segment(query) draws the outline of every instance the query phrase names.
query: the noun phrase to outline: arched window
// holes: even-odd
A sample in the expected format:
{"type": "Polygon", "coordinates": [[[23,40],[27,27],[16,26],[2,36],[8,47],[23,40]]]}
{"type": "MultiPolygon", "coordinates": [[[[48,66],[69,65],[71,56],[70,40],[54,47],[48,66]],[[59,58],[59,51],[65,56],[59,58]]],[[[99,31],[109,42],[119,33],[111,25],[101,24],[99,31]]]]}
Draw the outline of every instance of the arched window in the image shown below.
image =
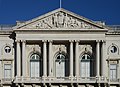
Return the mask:
{"type": "Polygon", "coordinates": [[[56,56],[55,65],[55,73],[56,77],[63,77],[67,76],[69,71],[68,70],[68,60],[64,54],[60,53],[56,56]]]}
{"type": "Polygon", "coordinates": [[[39,55],[35,53],[31,55],[30,58],[30,76],[33,77],[40,77],[41,75],[41,69],[42,71],[41,67],[42,63],[41,65],[42,62],[40,61],[42,61],[39,55]]]}
{"type": "Polygon", "coordinates": [[[83,58],[80,60],[80,76],[83,77],[90,77],[93,73],[93,64],[91,60],[93,60],[90,58],[92,57],[87,54],[85,54],[81,57],[83,58]]]}

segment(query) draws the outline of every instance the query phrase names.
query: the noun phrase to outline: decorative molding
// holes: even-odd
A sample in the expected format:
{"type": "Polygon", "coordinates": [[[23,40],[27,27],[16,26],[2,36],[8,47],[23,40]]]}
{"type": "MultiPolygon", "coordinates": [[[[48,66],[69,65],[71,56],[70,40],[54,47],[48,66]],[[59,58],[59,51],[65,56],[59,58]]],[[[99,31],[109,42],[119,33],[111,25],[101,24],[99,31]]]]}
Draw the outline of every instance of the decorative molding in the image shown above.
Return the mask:
{"type": "Polygon", "coordinates": [[[56,12],[50,15],[43,18],[36,20],[38,21],[32,22],[29,24],[23,27],[23,28],[27,28],[30,29],[28,28],[33,29],[31,28],[36,29],[47,29],[58,28],[67,29],[65,28],[70,29],[74,29],[72,28],[77,29],[75,28],[80,29],[93,29],[91,28],[96,29],[97,27],[88,22],[82,20],[77,18],[76,17],[71,15],[67,13],[62,11],[57,11],[59,12],[56,12]]]}

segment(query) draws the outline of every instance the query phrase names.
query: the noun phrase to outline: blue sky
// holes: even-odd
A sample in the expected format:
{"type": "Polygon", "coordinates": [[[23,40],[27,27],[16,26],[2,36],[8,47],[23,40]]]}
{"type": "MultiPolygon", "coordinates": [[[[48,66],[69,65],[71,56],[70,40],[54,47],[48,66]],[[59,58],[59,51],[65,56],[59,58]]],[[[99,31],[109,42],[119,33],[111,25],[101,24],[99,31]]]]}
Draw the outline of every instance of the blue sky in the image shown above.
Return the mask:
{"type": "MultiPolygon", "coordinates": [[[[17,20],[22,21],[26,21],[39,16],[48,12],[56,9],[59,8],[59,0],[0,0],[0,24],[15,24],[17,20]]],[[[104,21],[109,25],[120,25],[120,0],[62,0],[62,8],[73,12],[80,15],[92,20],[97,21],[104,21]]]]}

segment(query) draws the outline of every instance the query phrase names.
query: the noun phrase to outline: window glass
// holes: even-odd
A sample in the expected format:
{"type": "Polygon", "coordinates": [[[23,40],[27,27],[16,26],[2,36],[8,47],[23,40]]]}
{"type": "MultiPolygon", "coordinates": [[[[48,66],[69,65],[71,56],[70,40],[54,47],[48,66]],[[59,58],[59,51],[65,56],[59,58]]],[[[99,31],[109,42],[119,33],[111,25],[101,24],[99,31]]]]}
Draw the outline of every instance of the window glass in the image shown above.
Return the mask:
{"type": "Polygon", "coordinates": [[[79,70],[80,70],[81,77],[90,77],[90,56],[88,54],[84,54],[82,57],[82,60],[80,62],[81,65],[79,70]]]}
{"type": "Polygon", "coordinates": [[[116,53],[117,51],[117,47],[115,46],[111,46],[111,50],[110,48],[111,53],[116,53]]]}
{"type": "MultiPolygon", "coordinates": [[[[56,59],[56,63],[55,61],[56,64],[56,68],[55,73],[56,71],[56,77],[65,77],[65,72],[66,74],[65,70],[66,72],[66,68],[65,68],[67,64],[66,64],[65,60],[66,60],[64,55],[60,53],[60,55],[59,53],[56,59]]],[[[67,72],[68,72],[68,71],[67,70],[67,72]]]]}
{"type": "Polygon", "coordinates": [[[112,81],[117,79],[117,64],[110,64],[110,78],[112,81]]]}
{"type": "Polygon", "coordinates": [[[11,50],[10,46],[6,46],[5,48],[5,52],[8,53],[12,52],[11,51],[11,50]]]}
{"type": "Polygon", "coordinates": [[[39,77],[40,75],[40,69],[41,71],[40,66],[40,56],[38,54],[34,54],[31,56],[30,63],[30,76],[33,77],[39,77]]]}
{"type": "Polygon", "coordinates": [[[11,64],[5,64],[4,67],[4,77],[7,78],[11,78],[11,64]]]}

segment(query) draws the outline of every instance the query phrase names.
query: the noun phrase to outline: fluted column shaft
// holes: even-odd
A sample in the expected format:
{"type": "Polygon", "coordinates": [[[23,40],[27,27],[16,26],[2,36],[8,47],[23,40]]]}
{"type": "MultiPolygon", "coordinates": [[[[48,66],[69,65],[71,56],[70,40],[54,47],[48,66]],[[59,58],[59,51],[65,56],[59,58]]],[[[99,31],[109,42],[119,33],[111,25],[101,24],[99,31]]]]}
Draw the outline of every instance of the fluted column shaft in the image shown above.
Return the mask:
{"type": "Polygon", "coordinates": [[[76,40],[75,43],[76,41],[75,48],[75,73],[76,71],[75,76],[78,77],[79,75],[79,57],[78,53],[79,45],[79,41],[76,40]]]}
{"type": "Polygon", "coordinates": [[[27,70],[26,65],[26,61],[27,63],[26,56],[26,50],[25,52],[26,47],[25,49],[26,45],[25,47],[26,43],[25,40],[22,40],[22,67],[23,71],[22,69],[22,74],[25,78],[26,74],[26,68],[27,70]]]}
{"type": "Polygon", "coordinates": [[[52,75],[51,73],[53,72],[51,72],[52,68],[52,41],[50,39],[49,44],[49,77],[53,76],[52,75]]]}
{"type": "Polygon", "coordinates": [[[70,43],[70,77],[73,77],[73,40],[71,40],[70,43]]]}
{"type": "Polygon", "coordinates": [[[43,76],[46,77],[47,75],[47,46],[46,48],[47,44],[47,41],[45,39],[43,42],[43,76]]]}
{"type": "Polygon", "coordinates": [[[97,41],[96,52],[97,50],[96,55],[96,60],[97,68],[96,66],[97,74],[98,78],[100,75],[100,41],[99,40],[97,41]]]}
{"type": "Polygon", "coordinates": [[[17,45],[17,76],[20,77],[21,75],[21,65],[20,52],[20,40],[18,40],[16,41],[17,45]]]}
{"type": "Polygon", "coordinates": [[[102,53],[101,51],[102,55],[102,64],[101,65],[102,69],[102,73],[101,73],[103,77],[104,77],[108,76],[106,75],[107,71],[106,73],[107,66],[105,54],[106,56],[106,54],[105,41],[103,39],[102,44],[102,53]]]}

